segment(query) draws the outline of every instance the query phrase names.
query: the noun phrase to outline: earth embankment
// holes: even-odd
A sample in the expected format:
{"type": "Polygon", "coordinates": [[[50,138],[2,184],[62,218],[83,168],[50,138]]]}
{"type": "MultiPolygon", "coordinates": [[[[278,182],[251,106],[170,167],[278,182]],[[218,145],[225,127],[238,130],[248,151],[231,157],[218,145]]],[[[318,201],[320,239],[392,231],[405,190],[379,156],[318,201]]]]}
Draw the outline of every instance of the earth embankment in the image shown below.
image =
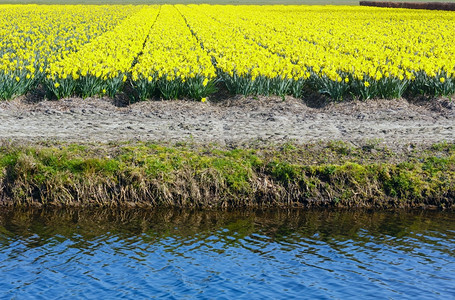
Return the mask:
{"type": "Polygon", "coordinates": [[[2,140],[32,142],[47,140],[70,142],[150,141],[159,142],[177,142],[186,141],[233,146],[245,144],[294,142],[300,144],[317,141],[341,140],[353,144],[374,139],[395,150],[412,143],[423,144],[455,140],[455,101],[445,98],[426,100],[385,100],[353,101],[338,103],[320,101],[314,102],[291,98],[282,99],[278,97],[261,98],[253,97],[231,97],[221,102],[165,101],[151,101],[126,105],[110,99],[99,99],[95,98],[83,99],[75,98],[58,101],[48,101],[30,102],[23,98],[0,103],[0,136],[2,140]]]}

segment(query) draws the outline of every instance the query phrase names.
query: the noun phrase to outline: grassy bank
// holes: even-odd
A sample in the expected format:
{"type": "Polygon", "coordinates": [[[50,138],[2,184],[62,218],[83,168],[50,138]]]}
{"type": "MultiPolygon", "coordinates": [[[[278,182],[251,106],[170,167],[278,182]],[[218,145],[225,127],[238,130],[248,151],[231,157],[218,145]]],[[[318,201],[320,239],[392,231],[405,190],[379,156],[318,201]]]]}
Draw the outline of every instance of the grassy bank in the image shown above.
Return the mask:
{"type": "Polygon", "coordinates": [[[327,206],[352,207],[414,207],[455,208],[455,143],[442,143],[427,147],[410,148],[400,152],[395,152],[383,147],[377,140],[358,147],[340,142],[299,145],[286,144],[260,148],[225,149],[217,146],[181,145],[161,145],[142,143],[91,145],[58,144],[22,145],[3,144],[0,153],[1,182],[0,186],[1,204],[6,205],[107,206],[137,205],[144,206],[212,207],[327,206]]]}

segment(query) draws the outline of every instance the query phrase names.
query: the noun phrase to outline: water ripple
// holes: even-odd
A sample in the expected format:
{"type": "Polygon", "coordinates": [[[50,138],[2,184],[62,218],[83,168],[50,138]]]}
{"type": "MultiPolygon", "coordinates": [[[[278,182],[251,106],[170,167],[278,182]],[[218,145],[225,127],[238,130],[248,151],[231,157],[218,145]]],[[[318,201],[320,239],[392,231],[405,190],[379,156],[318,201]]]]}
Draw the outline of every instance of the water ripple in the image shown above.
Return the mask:
{"type": "Polygon", "coordinates": [[[262,299],[315,298],[416,298],[421,299],[452,298],[455,279],[455,226],[452,214],[381,213],[353,212],[301,211],[271,214],[255,213],[164,212],[134,213],[129,220],[123,212],[120,222],[110,213],[97,219],[90,215],[86,218],[78,212],[76,223],[74,214],[45,213],[22,215],[12,212],[0,214],[0,293],[4,298],[35,299],[109,298],[146,299],[156,297],[176,298],[215,298],[219,299],[246,298],[262,299]]]}

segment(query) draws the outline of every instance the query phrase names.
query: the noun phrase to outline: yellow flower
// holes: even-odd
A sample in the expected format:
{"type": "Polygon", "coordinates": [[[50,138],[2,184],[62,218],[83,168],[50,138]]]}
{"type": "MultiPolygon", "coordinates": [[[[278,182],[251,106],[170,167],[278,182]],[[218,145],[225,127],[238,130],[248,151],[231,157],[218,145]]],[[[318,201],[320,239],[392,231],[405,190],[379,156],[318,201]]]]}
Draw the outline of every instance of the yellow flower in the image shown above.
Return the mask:
{"type": "Polygon", "coordinates": [[[205,97],[201,99],[201,102],[206,102],[207,98],[206,100],[206,97],[205,97]]]}
{"type": "Polygon", "coordinates": [[[55,82],[54,85],[55,88],[57,88],[61,85],[57,82],[55,82]]]}
{"type": "Polygon", "coordinates": [[[370,85],[368,81],[365,81],[364,84],[365,87],[369,87],[370,85]]]}
{"type": "Polygon", "coordinates": [[[16,75],[15,79],[18,83],[20,80],[21,79],[17,76],[16,75]]]}
{"type": "Polygon", "coordinates": [[[445,82],[445,78],[443,77],[442,77],[438,80],[442,83],[444,83],[445,82]]]}

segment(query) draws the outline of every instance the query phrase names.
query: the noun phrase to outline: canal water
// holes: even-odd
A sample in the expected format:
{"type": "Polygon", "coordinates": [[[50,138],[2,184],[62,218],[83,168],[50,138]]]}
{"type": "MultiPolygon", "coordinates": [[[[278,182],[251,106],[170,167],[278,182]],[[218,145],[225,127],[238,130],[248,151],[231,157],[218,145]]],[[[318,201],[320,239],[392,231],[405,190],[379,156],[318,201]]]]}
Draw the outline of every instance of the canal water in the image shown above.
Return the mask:
{"type": "Polygon", "coordinates": [[[202,299],[315,299],[370,299],[377,298],[446,299],[455,298],[455,213],[430,211],[393,211],[293,210],[247,211],[143,210],[10,210],[2,209],[0,213],[0,299],[72,299],[76,298],[99,299],[147,299],[155,297],[177,299],[197,298],[202,299]]]}

